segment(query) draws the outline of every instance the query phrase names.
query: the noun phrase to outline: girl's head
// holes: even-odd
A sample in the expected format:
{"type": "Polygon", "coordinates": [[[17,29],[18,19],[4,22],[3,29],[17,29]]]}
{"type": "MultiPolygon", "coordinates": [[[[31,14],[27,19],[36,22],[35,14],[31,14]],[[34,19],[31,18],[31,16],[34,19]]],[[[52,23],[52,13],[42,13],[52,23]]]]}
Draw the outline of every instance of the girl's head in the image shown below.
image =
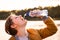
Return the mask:
{"type": "Polygon", "coordinates": [[[19,16],[15,15],[10,15],[7,19],[5,25],[5,30],[8,34],[12,35],[16,35],[17,33],[17,29],[22,28],[20,27],[25,27],[27,23],[27,19],[26,21],[20,14],[19,16]]]}

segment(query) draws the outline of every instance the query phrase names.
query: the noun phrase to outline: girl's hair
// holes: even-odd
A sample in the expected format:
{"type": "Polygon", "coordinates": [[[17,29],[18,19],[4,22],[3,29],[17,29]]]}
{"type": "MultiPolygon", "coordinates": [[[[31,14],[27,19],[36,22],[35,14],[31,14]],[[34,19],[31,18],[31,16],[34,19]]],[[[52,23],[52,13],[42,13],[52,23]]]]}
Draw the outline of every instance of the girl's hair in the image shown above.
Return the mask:
{"type": "Polygon", "coordinates": [[[11,14],[7,19],[5,23],[5,30],[8,34],[13,35],[13,36],[17,34],[17,30],[13,28],[11,28],[11,26],[13,23],[11,18],[11,14]]]}

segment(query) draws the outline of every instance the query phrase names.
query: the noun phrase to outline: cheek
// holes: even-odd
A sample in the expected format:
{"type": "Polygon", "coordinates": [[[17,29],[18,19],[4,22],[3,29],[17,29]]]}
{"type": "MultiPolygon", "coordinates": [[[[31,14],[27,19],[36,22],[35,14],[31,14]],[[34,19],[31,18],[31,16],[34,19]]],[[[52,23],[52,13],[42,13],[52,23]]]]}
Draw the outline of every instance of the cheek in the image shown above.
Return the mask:
{"type": "Polygon", "coordinates": [[[20,21],[19,24],[23,25],[24,23],[24,21],[20,21]]]}
{"type": "Polygon", "coordinates": [[[24,21],[20,20],[13,20],[14,23],[21,26],[26,25],[27,21],[28,20],[22,20],[24,21]]]}
{"type": "Polygon", "coordinates": [[[23,22],[24,21],[18,20],[14,22],[18,25],[23,25],[25,23],[23,22]]]}
{"type": "Polygon", "coordinates": [[[13,20],[14,24],[18,24],[18,21],[14,21],[13,20]]]}
{"type": "Polygon", "coordinates": [[[27,24],[27,21],[25,20],[23,21],[22,22],[21,20],[20,25],[22,25],[22,26],[27,24]]]}
{"type": "Polygon", "coordinates": [[[14,24],[18,24],[19,21],[14,19],[13,22],[14,24]]]}

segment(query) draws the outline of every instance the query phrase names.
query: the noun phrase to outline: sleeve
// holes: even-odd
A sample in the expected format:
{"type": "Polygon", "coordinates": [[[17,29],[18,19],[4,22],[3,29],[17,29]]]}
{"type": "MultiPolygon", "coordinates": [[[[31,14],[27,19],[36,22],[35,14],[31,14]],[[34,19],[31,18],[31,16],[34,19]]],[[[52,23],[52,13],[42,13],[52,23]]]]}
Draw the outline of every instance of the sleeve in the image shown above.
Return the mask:
{"type": "Polygon", "coordinates": [[[39,33],[42,39],[52,35],[55,33],[56,33],[57,29],[57,25],[56,25],[51,17],[48,17],[45,21],[44,19],[44,23],[48,26],[46,28],[38,30],[39,33]]]}

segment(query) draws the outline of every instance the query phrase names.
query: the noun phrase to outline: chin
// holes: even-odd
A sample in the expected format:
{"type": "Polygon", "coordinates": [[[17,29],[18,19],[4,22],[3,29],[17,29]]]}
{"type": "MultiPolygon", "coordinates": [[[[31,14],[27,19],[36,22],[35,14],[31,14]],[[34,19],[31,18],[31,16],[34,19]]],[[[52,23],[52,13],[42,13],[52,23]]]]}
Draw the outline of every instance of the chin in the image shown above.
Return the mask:
{"type": "Polygon", "coordinates": [[[24,25],[26,26],[27,22],[26,21],[24,25]]]}

